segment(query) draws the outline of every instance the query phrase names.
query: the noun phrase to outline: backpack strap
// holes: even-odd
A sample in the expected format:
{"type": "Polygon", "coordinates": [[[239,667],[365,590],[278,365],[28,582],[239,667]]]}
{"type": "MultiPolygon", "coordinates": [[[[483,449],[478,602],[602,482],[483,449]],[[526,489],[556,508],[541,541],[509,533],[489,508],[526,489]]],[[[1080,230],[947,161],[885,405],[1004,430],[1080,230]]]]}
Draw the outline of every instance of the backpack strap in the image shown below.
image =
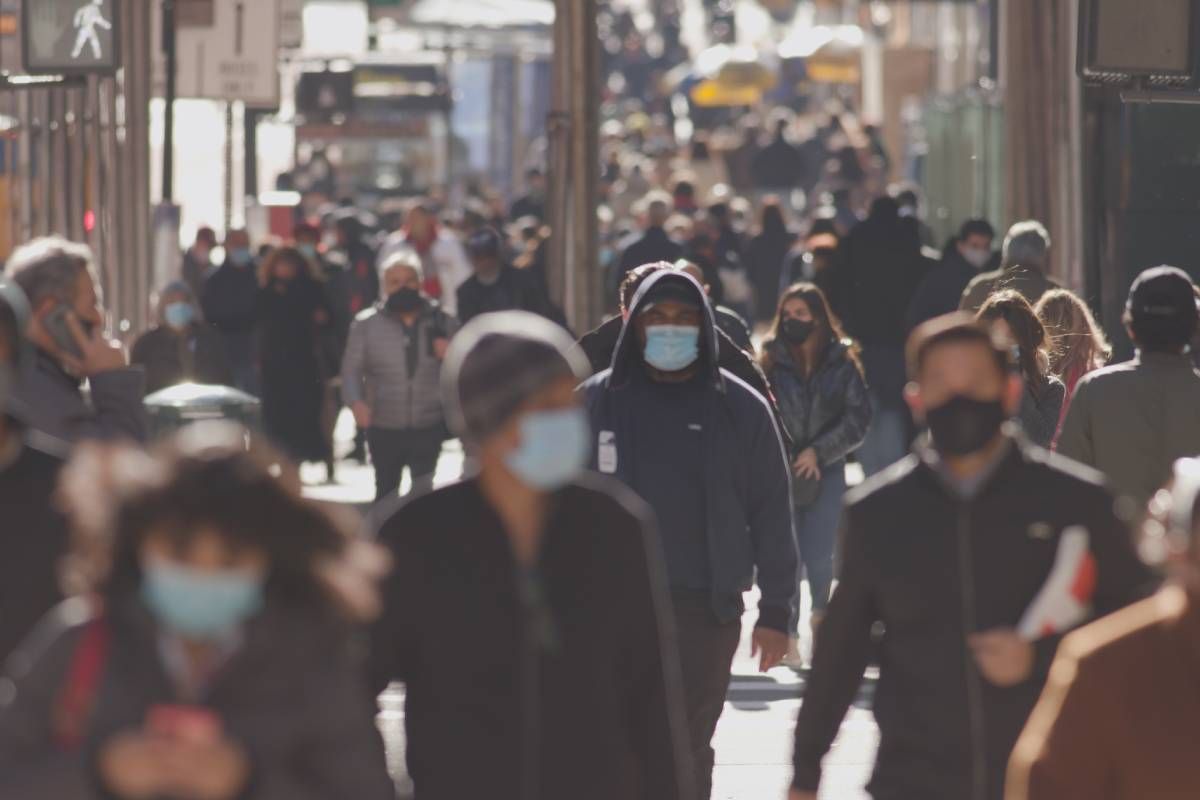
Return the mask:
{"type": "Polygon", "coordinates": [[[111,631],[105,617],[101,616],[88,622],[76,647],[66,674],[66,680],[60,691],[54,709],[54,734],[56,743],[61,750],[68,752],[76,750],[82,745],[95,704],[108,655],[111,636],[111,631]]]}

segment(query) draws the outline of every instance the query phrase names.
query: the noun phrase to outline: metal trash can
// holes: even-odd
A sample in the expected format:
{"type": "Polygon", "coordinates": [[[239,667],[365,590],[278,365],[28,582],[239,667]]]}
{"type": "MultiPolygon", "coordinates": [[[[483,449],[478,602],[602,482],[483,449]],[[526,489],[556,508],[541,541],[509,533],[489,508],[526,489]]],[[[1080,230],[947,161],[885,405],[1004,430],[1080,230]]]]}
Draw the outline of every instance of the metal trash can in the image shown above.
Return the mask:
{"type": "Polygon", "coordinates": [[[260,399],[232,387],[189,383],[184,383],[161,390],[146,397],[144,401],[150,437],[156,439],[170,434],[192,423],[207,420],[225,420],[239,423],[253,431],[260,430],[260,399]]]}

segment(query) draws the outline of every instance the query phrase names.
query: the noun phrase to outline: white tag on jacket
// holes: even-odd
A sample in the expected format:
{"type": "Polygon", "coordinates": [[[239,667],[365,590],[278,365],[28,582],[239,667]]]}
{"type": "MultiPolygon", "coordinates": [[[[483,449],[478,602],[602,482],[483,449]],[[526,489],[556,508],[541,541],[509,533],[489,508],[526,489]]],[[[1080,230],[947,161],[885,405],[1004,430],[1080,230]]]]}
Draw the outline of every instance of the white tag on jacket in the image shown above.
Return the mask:
{"type": "Polygon", "coordinates": [[[598,438],[598,468],[601,473],[612,475],[616,473],[618,465],[618,458],[615,433],[611,431],[600,431],[598,438]]]}

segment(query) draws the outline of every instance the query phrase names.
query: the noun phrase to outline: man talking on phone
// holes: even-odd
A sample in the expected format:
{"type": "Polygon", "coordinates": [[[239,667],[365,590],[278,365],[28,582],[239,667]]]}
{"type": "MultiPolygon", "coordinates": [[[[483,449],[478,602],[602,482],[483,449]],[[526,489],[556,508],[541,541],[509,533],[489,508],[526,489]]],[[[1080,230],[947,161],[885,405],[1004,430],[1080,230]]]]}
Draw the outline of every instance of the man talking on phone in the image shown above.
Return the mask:
{"type": "Polygon", "coordinates": [[[144,377],[140,368],[131,367],[122,345],[105,337],[102,301],[90,249],[57,237],[37,239],[17,249],[7,264],[6,275],[25,292],[32,314],[25,334],[35,347],[31,358],[23,359],[15,393],[24,424],[71,444],[86,439],[145,439],[146,427],[142,402],[144,377]]]}

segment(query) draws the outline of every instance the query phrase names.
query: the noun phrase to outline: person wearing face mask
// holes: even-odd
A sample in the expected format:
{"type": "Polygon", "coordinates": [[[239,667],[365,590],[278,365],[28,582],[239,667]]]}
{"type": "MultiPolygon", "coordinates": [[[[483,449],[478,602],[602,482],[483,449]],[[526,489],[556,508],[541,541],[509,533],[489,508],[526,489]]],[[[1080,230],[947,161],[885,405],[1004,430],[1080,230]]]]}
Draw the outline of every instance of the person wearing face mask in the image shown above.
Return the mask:
{"type": "MultiPolygon", "coordinates": [[[[471,275],[472,268],[459,234],[439,223],[434,204],[429,200],[422,199],[411,204],[405,212],[402,227],[387,237],[379,251],[376,264],[381,268],[401,251],[415,252],[421,260],[423,276],[422,290],[428,298],[436,300],[451,317],[457,315],[457,291],[471,275]]],[[[482,210],[482,218],[487,219],[486,210],[482,210]]]]}
{"type": "Polygon", "coordinates": [[[713,312],[702,287],[686,273],[665,270],[646,279],[634,298],[610,367],[580,386],[597,437],[592,464],[602,473],[614,475],[650,504],[659,520],[679,641],[691,744],[699,798],[710,795],[714,754],[710,744],[724,707],[732,663],[742,632],[743,594],[757,580],[761,593],[752,649],[763,672],[777,665],[787,651],[789,626],[795,613],[797,559],[792,527],[789,468],[767,400],[717,364],[718,334],[713,312]]]}
{"type": "Polygon", "coordinates": [[[14,395],[20,402],[19,413],[24,425],[71,444],[89,439],[132,439],[140,442],[146,435],[146,418],[142,403],[144,375],[141,367],[129,366],[124,347],[104,334],[106,313],[91,250],[55,236],[35,240],[17,249],[6,264],[8,277],[24,292],[31,313],[24,333],[32,346],[28,358],[22,358],[14,395]]]}
{"type": "Polygon", "coordinates": [[[190,288],[194,296],[198,297],[202,295],[204,285],[213,270],[213,265],[211,259],[211,251],[216,247],[217,243],[215,232],[210,228],[205,226],[198,229],[193,245],[184,254],[181,275],[183,280],[190,288]]]}
{"type": "Polygon", "coordinates": [[[525,270],[518,270],[503,259],[503,242],[499,233],[493,228],[482,228],[467,239],[466,248],[475,273],[457,289],[458,317],[464,324],[482,314],[510,310],[527,311],[560,322],[562,315],[553,306],[533,274],[525,270]]]}
{"type": "Polygon", "coordinates": [[[995,231],[986,219],[972,218],[963,223],[957,236],[947,244],[937,265],[932,268],[919,285],[909,305],[906,318],[909,331],[929,320],[958,309],[964,291],[973,279],[984,271],[999,265],[993,247],[995,231]]]}
{"type": "Polygon", "coordinates": [[[0,562],[0,660],[1,666],[39,619],[62,598],[57,585],[57,565],[67,548],[67,524],[55,501],[58,479],[66,449],[63,444],[31,429],[21,422],[14,393],[20,362],[33,356],[23,334],[29,319],[29,309],[23,292],[15,284],[0,282],[0,505],[5,523],[0,527],[0,547],[6,555],[0,562]]]}
{"type": "MultiPolygon", "coordinates": [[[[793,443],[791,450],[796,541],[809,586],[812,602],[811,628],[815,635],[828,604],[834,577],[834,546],[846,487],[845,458],[862,444],[871,420],[871,407],[856,345],[845,337],[822,292],[813,284],[799,283],[788,289],[782,296],[772,328],[763,344],[761,360],[793,443]]],[[[792,627],[787,666],[799,667],[803,663],[798,646],[798,627],[792,627]]]]}
{"type": "Polygon", "coordinates": [[[278,459],[238,426],[210,423],[186,429],[151,454],[130,448],[81,447],[65,471],[62,496],[71,516],[73,546],[63,574],[72,597],[50,613],[8,664],[0,706],[0,796],[36,800],[192,798],[346,797],[389,800],[395,796],[354,645],[356,630],[378,607],[374,578],[385,569],[385,554],[363,543],[325,511],[301,498],[298,486],[275,476],[278,459]]]}
{"type": "Polygon", "coordinates": [[[1012,289],[1021,294],[1032,305],[1036,305],[1043,295],[1061,286],[1050,275],[1051,237],[1045,226],[1034,219],[1015,223],[1009,230],[1002,245],[1000,265],[997,269],[982,273],[972,279],[963,293],[959,306],[961,310],[978,311],[992,294],[1001,289],[1012,289]]]}
{"type": "Polygon", "coordinates": [[[1200,698],[1195,689],[1200,665],[1200,459],[1182,459],[1175,463],[1170,483],[1156,494],[1151,517],[1143,527],[1142,555],[1167,570],[1171,580],[1156,596],[1070,635],[1063,643],[1043,695],[1015,750],[1009,772],[1007,800],[1090,800],[1103,797],[1113,800],[1189,800],[1200,786],[1200,765],[1196,760],[1197,721],[1200,716],[1200,698]]]}
{"type": "Polygon", "coordinates": [[[284,247],[272,252],[263,263],[259,275],[261,286],[258,292],[258,341],[261,360],[263,430],[270,441],[296,463],[325,462],[331,457],[330,443],[324,436],[321,416],[325,381],[329,378],[320,359],[320,344],[323,330],[331,323],[328,302],[314,264],[294,248],[284,247]]]}
{"type": "Polygon", "coordinates": [[[248,234],[244,230],[234,229],[229,231],[225,239],[225,261],[210,277],[205,284],[201,298],[201,306],[205,320],[220,334],[225,346],[227,359],[233,372],[233,386],[255,396],[261,395],[258,351],[255,330],[258,324],[258,290],[257,267],[248,234]]]}
{"type": "Polygon", "coordinates": [[[449,346],[443,378],[444,400],[451,426],[477,455],[478,472],[468,479],[409,501],[383,524],[378,537],[392,551],[394,568],[385,585],[385,610],[372,636],[371,681],[376,692],[393,680],[406,683],[407,761],[417,797],[543,800],[632,798],[692,800],[672,626],[666,604],[658,540],[652,532],[649,511],[621,485],[586,472],[593,435],[574,388],[588,370],[566,333],[547,320],[523,311],[482,316],[466,325],[449,346]]]}
{"type": "Polygon", "coordinates": [[[203,323],[190,287],[182,281],[169,284],[160,292],[158,303],[158,324],[138,337],[131,351],[131,362],[145,369],[145,391],[147,395],[184,382],[221,385],[231,385],[233,378],[223,343],[218,333],[203,323]]]}
{"type": "Polygon", "coordinates": [[[821,779],[821,766],[873,655],[881,670],[873,705],[881,739],[869,793],[881,800],[918,797],[933,800],[1001,800],[1008,758],[1045,682],[1061,635],[1091,614],[1103,616],[1147,595],[1156,581],[1134,552],[1130,528],[1115,515],[1113,498],[1093,472],[1028,445],[1003,423],[1017,413],[1023,393],[1022,377],[1010,362],[1010,344],[995,330],[963,313],[930,321],[916,330],[906,349],[910,381],[905,394],[916,418],[929,427],[930,438],[913,455],[847,494],[840,579],[824,618],[796,727],[792,800],[813,800],[821,779]],[[1058,595],[1060,568],[1073,592],[1058,595]]]}
{"type": "Polygon", "coordinates": [[[445,437],[445,421],[440,388],[442,365],[449,342],[459,324],[422,293],[423,278],[419,256],[410,251],[401,251],[384,266],[381,276],[382,297],[375,307],[359,314],[351,328],[342,366],[342,392],[344,404],[350,408],[360,429],[365,430],[375,472],[376,500],[396,496],[405,469],[409,469],[412,493],[430,489],[445,437]]]}
{"type": "Polygon", "coordinates": [[[351,284],[350,276],[342,259],[327,259],[321,250],[321,229],[315,224],[304,222],[296,226],[293,231],[294,246],[309,263],[313,274],[319,278],[330,320],[319,329],[318,349],[321,373],[324,379],[322,395],[321,424],[326,453],[325,470],[327,483],[335,482],[334,441],[338,414],[342,406],[340,394],[340,376],[342,357],[346,347],[349,329],[353,316],[350,311],[351,284]]]}

